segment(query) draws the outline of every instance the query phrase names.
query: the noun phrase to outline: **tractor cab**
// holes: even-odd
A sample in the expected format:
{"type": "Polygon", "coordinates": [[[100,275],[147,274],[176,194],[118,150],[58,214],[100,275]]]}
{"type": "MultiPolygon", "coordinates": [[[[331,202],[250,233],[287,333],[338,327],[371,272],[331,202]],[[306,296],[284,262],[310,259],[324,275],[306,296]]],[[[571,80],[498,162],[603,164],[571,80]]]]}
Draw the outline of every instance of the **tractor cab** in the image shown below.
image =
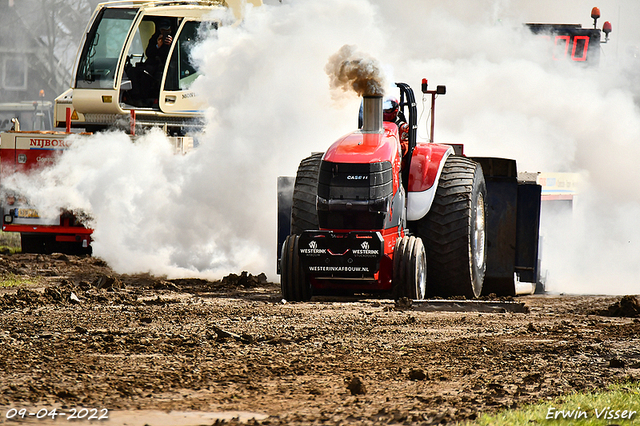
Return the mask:
{"type": "MultiPolygon", "coordinates": [[[[190,58],[190,52],[195,43],[203,36],[217,30],[219,23],[210,17],[213,10],[225,8],[225,3],[221,1],[180,1],[174,2],[130,1],[101,3],[96,10],[87,28],[75,66],[71,88],[56,100],[55,123],[61,127],[69,120],[72,127],[81,127],[90,130],[100,130],[114,125],[135,112],[137,123],[142,126],[166,126],[170,132],[180,132],[186,126],[196,126],[201,119],[205,101],[189,88],[199,74],[190,58]],[[67,108],[71,115],[67,119],[67,108]]],[[[262,0],[253,0],[254,5],[260,5],[262,0]]],[[[232,8],[240,6],[233,4],[232,8]]]]}

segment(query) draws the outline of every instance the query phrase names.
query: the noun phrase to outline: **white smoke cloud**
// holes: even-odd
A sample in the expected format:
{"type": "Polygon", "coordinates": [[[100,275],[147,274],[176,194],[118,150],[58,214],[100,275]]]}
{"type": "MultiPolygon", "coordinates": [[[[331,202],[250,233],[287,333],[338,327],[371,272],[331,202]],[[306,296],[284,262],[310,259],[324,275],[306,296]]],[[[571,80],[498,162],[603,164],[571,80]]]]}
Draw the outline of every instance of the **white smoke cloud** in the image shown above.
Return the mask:
{"type": "MultiPolygon", "coordinates": [[[[413,14],[422,17],[422,25],[404,27],[405,35],[412,31],[410,42],[418,53],[413,55],[402,49],[394,57],[394,70],[400,79],[417,82],[422,76],[437,84],[448,84],[447,95],[438,100],[436,141],[464,143],[467,155],[510,157],[517,159],[520,171],[571,172],[581,173],[585,178],[572,213],[543,217],[543,269],[548,272],[548,288],[554,292],[620,294],[640,292],[640,232],[632,220],[640,214],[640,173],[635,165],[640,151],[640,116],[633,98],[638,89],[629,86],[628,58],[614,59],[614,44],[603,45],[601,67],[585,68],[569,63],[552,61],[546,46],[523,31],[521,23],[539,20],[529,16],[524,2],[481,2],[462,11],[441,3],[434,7],[433,13],[413,14]]],[[[556,20],[555,5],[544,22],[568,22],[556,20]]],[[[632,45],[639,39],[631,37],[619,42],[632,45]]],[[[580,10],[586,18],[585,26],[589,26],[589,10],[580,10]]]]}
{"type": "Polygon", "coordinates": [[[165,138],[158,132],[153,132],[134,144],[123,134],[111,133],[85,138],[66,153],[56,167],[46,171],[39,188],[28,188],[24,179],[14,185],[43,208],[61,206],[89,211],[93,218],[94,254],[103,258],[119,272],[149,272],[173,276],[196,275],[214,278],[245,269],[253,273],[265,271],[275,280],[276,186],[277,175],[294,175],[300,159],[315,151],[324,150],[334,139],[356,127],[359,100],[355,97],[338,105],[332,100],[324,67],[328,58],[346,43],[352,41],[365,48],[384,44],[376,35],[375,13],[367,1],[354,1],[346,5],[306,2],[249,10],[241,26],[222,26],[215,36],[202,43],[193,53],[204,73],[193,88],[205,96],[210,106],[206,112],[208,124],[196,150],[183,157],[173,155],[165,138]],[[341,16],[337,21],[330,6],[341,8],[341,16]],[[355,21],[360,23],[357,29],[349,24],[355,21]]]}
{"type": "MultiPolygon", "coordinates": [[[[208,99],[208,125],[197,150],[183,157],[173,155],[160,133],[152,133],[133,146],[124,135],[110,134],[97,136],[71,150],[51,173],[66,185],[42,189],[38,194],[55,194],[54,201],[90,210],[95,220],[94,252],[122,272],[149,271],[155,274],[217,276],[245,269],[275,277],[276,176],[293,175],[300,160],[314,151],[324,151],[335,139],[356,128],[359,99],[355,98],[338,104],[332,100],[325,68],[328,58],[345,45],[352,45],[376,58],[383,66],[388,81],[406,81],[418,91],[421,78],[428,78],[431,86],[447,84],[447,94],[438,98],[435,142],[464,143],[466,154],[517,158],[520,171],[581,172],[586,180],[571,216],[545,218],[543,260],[551,290],[580,293],[640,293],[640,233],[633,220],[640,215],[640,177],[634,164],[640,150],[640,117],[629,82],[625,49],[640,39],[629,27],[617,28],[610,0],[601,3],[602,21],[611,20],[621,40],[603,46],[602,66],[592,70],[552,61],[545,45],[522,28],[522,22],[558,22],[590,24],[589,9],[578,2],[558,2],[484,1],[472,3],[375,0],[338,1],[286,0],[280,5],[269,5],[249,10],[242,25],[222,27],[193,52],[204,74],[193,87],[208,99]]],[[[617,4],[635,11],[638,6],[623,0],[617,4]]],[[[427,138],[424,120],[418,133],[427,138]]]]}

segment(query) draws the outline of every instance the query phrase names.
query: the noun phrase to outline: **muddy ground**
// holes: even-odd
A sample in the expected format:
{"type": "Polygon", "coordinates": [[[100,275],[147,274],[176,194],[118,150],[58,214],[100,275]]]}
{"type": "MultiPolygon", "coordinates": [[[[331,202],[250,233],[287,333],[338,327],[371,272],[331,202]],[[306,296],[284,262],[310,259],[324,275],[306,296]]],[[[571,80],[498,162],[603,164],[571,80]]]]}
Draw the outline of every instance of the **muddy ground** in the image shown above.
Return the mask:
{"type": "MultiPolygon", "coordinates": [[[[179,424],[154,415],[172,411],[189,412],[249,412],[255,424],[440,424],[475,418],[482,413],[552,398],[576,390],[598,389],[620,380],[640,378],[640,323],[637,299],[614,297],[540,295],[517,298],[527,306],[529,313],[427,312],[396,304],[390,299],[370,297],[342,299],[322,297],[309,303],[283,303],[278,284],[266,282],[265,276],[230,276],[219,282],[191,279],[168,280],[149,276],[122,276],[114,273],[101,259],[60,255],[16,255],[0,256],[1,276],[29,280],[26,286],[0,288],[0,423],[6,423],[10,409],[69,411],[74,408],[109,409],[110,424],[179,424]]],[[[212,424],[215,420],[195,420],[181,424],[212,424]]],[[[65,424],[64,416],[50,423],[65,424]]]]}

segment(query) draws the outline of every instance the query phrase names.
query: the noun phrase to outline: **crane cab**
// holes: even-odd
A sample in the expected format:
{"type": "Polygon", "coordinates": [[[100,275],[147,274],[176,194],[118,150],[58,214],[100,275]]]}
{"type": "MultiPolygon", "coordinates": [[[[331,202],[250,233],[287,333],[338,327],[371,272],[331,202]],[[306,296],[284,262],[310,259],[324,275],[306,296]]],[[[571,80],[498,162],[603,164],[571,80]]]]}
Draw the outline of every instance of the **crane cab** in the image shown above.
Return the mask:
{"type": "MultiPolygon", "coordinates": [[[[119,1],[99,4],[95,11],[85,33],[76,61],[71,88],[56,99],[55,120],[57,126],[64,126],[67,120],[67,108],[70,113],[71,126],[84,128],[90,131],[100,130],[115,125],[135,111],[137,124],[144,126],[166,126],[171,133],[180,133],[186,126],[197,126],[203,115],[204,100],[189,88],[198,75],[190,57],[191,49],[201,36],[217,30],[219,23],[210,19],[212,11],[228,6],[239,17],[240,5],[233,1],[228,5],[222,1],[119,1]],[[172,42],[161,50],[154,50],[158,37],[168,35],[172,37],[172,42]]],[[[251,4],[260,5],[262,0],[252,0],[251,4]]]]}

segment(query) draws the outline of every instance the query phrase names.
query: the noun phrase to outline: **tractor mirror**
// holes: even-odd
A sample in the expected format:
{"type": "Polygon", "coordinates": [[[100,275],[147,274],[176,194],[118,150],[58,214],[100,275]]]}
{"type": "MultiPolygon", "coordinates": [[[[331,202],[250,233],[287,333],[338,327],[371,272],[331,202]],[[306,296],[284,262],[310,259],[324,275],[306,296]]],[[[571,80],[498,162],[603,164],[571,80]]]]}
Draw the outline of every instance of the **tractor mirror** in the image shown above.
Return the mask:
{"type": "Polygon", "coordinates": [[[446,86],[442,85],[438,85],[436,89],[436,93],[440,95],[445,95],[446,93],[446,86]]]}

